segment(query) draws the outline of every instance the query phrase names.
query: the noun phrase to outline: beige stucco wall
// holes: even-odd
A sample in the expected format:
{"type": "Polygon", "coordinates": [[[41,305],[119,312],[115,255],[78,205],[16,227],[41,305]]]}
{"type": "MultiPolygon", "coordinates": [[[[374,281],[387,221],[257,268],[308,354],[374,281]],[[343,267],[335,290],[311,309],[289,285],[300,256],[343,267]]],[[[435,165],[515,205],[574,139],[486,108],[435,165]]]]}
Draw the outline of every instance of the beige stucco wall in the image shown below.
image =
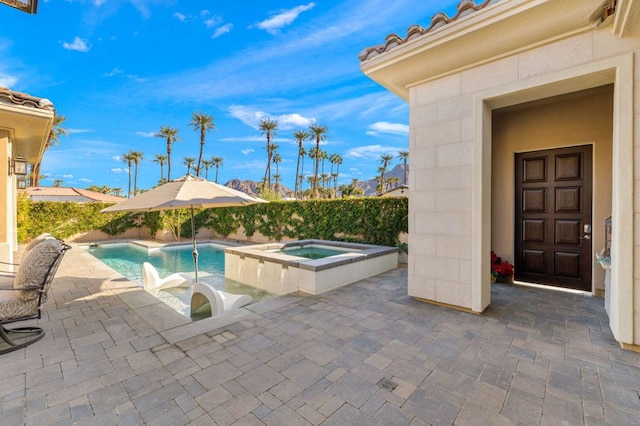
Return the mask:
{"type": "Polygon", "coordinates": [[[12,230],[13,216],[11,205],[12,198],[11,187],[11,179],[8,175],[8,161],[11,151],[10,141],[7,132],[0,130],[0,187],[4,196],[0,196],[0,261],[5,262],[12,262],[13,257],[12,255],[13,249],[11,228],[12,230]]]}
{"type": "MultiPolygon", "coordinates": [[[[632,229],[618,229],[619,269],[612,273],[617,288],[612,291],[614,309],[611,326],[615,336],[622,342],[640,344],[640,129],[640,39],[631,37],[622,39],[612,34],[610,27],[605,26],[536,46],[530,46],[505,57],[488,59],[483,64],[417,82],[409,87],[410,115],[410,152],[412,167],[410,171],[409,242],[410,248],[408,285],[409,295],[482,312],[490,301],[488,258],[484,256],[490,250],[491,234],[484,233],[491,228],[491,215],[490,189],[478,190],[478,182],[490,182],[491,157],[485,158],[485,152],[491,153],[491,109],[615,83],[614,115],[625,119],[614,119],[613,177],[621,182],[630,182],[628,162],[633,161],[635,172],[634,185],[619,185],[612,188],[612,203],[623,210],[619,217],[628,217],[628,208],[633,207],[632,229]],[[633,256],[632,284],[630,267],[633,256]],[[631,102],[636,106],[632,113],[631,102]]],[[[601,224],[606,212],[596,212],[595,248],[601,247],[601,224]]],[[[600,146],[594,156],[599,165],[600,146]]],[[[599,187],[595,197],[605,198],[599,187]]]]}
{"type": "MultiPolygon", "coordinates": [[[[581,145],[593,145],[593,186],[592,231],[593,250],[592,259],[604,246],[604,220],[611,216],[612,144],[613,120],[613,88],[609,85],[604,87],[572,94],[569,98],[551,99],[550,102],[537,103],[513,110],[509,108],[493,111],[492,132],[491,205],[491,248],[501,256],[513,262],[514,258],[514,195],[514,153],[581,145]]],[[[604,289],[604,270],[596,264],[593,270],[594,289],[604,289]]]]}

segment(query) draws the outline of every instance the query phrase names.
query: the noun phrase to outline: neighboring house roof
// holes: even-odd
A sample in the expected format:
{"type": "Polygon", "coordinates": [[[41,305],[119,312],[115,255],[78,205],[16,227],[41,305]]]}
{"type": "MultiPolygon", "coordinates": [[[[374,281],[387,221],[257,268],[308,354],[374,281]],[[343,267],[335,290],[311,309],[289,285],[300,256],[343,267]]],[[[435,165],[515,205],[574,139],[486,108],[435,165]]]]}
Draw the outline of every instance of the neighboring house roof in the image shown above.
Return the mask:
{"type": "Polygon", "coordinates": [[[53,103],[49,100],[45,98],[41,98],[35,97],[25,93],[13,91],[9,89],[4,87],[0,87],[0,99],[8,103],[36,108],[49,110],[53,110],[53,103]]]}
{"type": "Polygon", "coordinates": [[[408,28],[406,37],[401,37],[394,33],[387,35],[385,43],[376,46],[365,48],[359,55],[360,61],[365,61],[390,50],[411,40],[429,33],[448,24],[456,21],[461,18],[502,0],[487,0],[478,4],[473,0],[461,0],[457,7],[457,12],[455,16],[450,18],[445,13],[441,12],[433,15],[430,26],[425,28],[417,24],[412,25],[408,28]]]}
{"type": "Polygon", "coordinates": [[[385,192],[379,195],[382,197],[407,197],[408,195],[409,187],[406,185],[401,185],[385,192]]]}
{"type": "Polygon", "coordinates": [[[85,202],[115,202],[113,203],[124,201],[126,198],[106,194],[79,188],[67,187],[26,187],[26,192],[32,201],[64,201],[84,203],[85,202]]]}

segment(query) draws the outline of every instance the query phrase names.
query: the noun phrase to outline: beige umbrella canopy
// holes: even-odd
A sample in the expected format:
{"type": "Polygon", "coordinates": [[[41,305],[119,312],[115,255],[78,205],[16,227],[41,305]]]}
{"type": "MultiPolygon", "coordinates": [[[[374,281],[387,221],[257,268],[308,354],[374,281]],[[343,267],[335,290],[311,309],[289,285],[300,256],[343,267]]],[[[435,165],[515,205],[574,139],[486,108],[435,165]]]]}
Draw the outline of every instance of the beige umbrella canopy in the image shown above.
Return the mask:
{"type": "Polygon", "coordinates": [[[162,185],[137,196],[104,209],[100,212],[107,213],[128,211],[133,212],[145,212],[187,208],[191,208],[191,219],[193,242],[193,254],[195,270],[195,279],[198,280],[198,256],[195,233],[194,215],[193,208],[210,208],[240,206],[268,202],[259,198],[210,181],[189,175],[185,176],[162,185]]]}

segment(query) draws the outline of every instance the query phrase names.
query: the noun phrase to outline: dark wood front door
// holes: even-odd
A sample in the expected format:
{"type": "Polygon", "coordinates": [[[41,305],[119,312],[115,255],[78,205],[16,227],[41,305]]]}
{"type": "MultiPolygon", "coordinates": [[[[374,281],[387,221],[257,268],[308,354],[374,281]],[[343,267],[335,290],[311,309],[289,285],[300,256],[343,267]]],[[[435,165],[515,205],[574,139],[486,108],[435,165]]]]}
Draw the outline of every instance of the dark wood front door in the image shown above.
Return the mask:
{"type": "Polygon", "coordinates": [[[592,249],[591,231],[592,189],[592,146],[582,146],[515,154],[516,189],[515,228],[515,280],[531,282],[582,290],[591,291],[592,249]]]}

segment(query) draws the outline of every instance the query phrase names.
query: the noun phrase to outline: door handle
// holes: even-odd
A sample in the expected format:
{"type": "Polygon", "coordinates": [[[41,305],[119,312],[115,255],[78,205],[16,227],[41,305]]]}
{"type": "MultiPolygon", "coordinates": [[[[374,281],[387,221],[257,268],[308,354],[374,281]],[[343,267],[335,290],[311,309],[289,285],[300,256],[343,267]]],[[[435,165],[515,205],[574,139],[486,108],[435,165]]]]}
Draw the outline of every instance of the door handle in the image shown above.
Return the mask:
{"type": "Polygon", "coordinates": [[[581,239],[590,240],[591,238],[591,236],[587,234],[587,235],[582,236],[584,237],[579,237],[579,239],[581,239]]]}

